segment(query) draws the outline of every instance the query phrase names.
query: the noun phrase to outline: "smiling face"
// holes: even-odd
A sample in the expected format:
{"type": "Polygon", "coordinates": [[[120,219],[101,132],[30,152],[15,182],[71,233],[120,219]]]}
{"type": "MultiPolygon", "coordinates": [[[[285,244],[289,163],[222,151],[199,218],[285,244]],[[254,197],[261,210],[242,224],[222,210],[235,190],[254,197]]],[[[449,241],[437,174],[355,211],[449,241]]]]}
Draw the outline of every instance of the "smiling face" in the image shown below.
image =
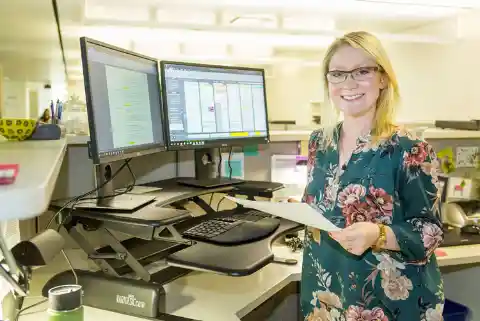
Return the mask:
{"type": "Polygon", "coordinates": [[[355,48],[348,45],[342,45],[335,53],[330,60],[327,77],[329,94],[335,106],[343,113],[345,117],[359,117],[371,113],[375,113],[376,102],[380,94],[381,89],[385,88],[386,79],[379,70],[378,66],[374,59],[363,50],[359,48],[355,48]]]}

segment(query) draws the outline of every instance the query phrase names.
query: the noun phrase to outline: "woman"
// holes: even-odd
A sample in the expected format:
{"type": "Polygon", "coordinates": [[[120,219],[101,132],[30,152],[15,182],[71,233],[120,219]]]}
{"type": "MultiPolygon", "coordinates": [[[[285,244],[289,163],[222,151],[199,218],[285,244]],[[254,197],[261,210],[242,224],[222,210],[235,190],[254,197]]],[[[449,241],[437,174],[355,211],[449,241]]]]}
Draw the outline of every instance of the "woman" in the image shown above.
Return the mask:
{"type": "Polygon", "coordinates": [[[309,144],[308,179],[304,200],[342,229],[330,233],[309,229],[306,236],[303,264],[301,299],[303,317],[309,321],[342,320],[355,321],[365,320],[392,321],[441,320],[444,300],[442,280],[434,252],[443,239],[436,185],[437,158],[430,145],[411,136],[393,125],[394,109],[399,96],[397,81],[389,59],[377,38],[367,32],[352,32],[335,41],[327,51],[324,63],[326,91],[335,108],[343,115],[343,122],[312,133],[309,144]]]}

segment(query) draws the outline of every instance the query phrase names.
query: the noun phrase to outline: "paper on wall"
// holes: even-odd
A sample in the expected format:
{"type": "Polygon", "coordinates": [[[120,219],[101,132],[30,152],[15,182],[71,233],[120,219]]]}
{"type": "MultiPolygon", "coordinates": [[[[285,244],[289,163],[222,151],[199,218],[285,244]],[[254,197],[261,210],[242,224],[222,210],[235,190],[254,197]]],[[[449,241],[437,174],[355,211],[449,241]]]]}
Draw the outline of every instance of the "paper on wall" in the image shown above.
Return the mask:
{"type": "Polygon", "coordinates": [[[469,147],[457,147],[456,150],[456,167],[475,167],[476,154],[479,152],[479,148],[475,146],[471,146],[469,147]]]}
{"type": "MultiPolygon", "coordinates": [[[[221,176],[224,177],[230,177],[230,168],[231,166],[232,172],[232,178],[239,179],[244,179],[245,175],[244,166],[245,162],[244,161],[244,153],[232,153],[230,158],[230,167],[229,165],[229,153],[222,153],[221,176]]],[[[216,159],[216,164],[218,164],[219,158],[216,159]]]]}
{"type": "Polygon", "coordinates": [[[292,221],[311,227],[330,232],[341,230],[320,213],[307,204],[305,203],[283,203],[263,201],[252,201],[225,196],[230,200],[244,206],[245,207],[255,209],[261,211],[292,221]]]}

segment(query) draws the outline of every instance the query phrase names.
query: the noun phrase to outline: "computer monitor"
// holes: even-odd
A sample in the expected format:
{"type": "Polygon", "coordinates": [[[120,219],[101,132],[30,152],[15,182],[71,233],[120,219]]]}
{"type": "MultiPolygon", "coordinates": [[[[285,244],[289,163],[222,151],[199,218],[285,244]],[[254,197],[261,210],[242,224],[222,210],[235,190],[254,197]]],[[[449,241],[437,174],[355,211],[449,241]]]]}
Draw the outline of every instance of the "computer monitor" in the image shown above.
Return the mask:
{"type": "MultiPolygon", "coordinates": [[[[213,65],[205,65],[181,62],[161,61],[161,68],[164,112],[166,119],[167,146],[169,150],[178,150],[195,149],[196,179],[188,181],[194,185],[204,186],[198,182],[211,180],[215,174],[215,165],[205,169],[204,163],[213,164],[214,148],[269,143],[269,134],[264,69],[213,65]]],[[[228,180],[223,183],[217,181],[216,185],[231,184],[234,180],[228,180]]]]}
{"type": "MultiPolygon", "coordinates": [[[[98,191],[98,205],[109,207],[116,207],[119,199],[114,197],[112,178],[111,162],[127,159],[166,150],[160,83],[159,66],[158,60],[84,37],[80,40],[90,137],[89,148],[89,154],[96,168],[96,180],[98,191]]],[[[132,201],[127,204],[122,204],[119,208],[136,207],[134,197],[128,196],[132,201]]]]}

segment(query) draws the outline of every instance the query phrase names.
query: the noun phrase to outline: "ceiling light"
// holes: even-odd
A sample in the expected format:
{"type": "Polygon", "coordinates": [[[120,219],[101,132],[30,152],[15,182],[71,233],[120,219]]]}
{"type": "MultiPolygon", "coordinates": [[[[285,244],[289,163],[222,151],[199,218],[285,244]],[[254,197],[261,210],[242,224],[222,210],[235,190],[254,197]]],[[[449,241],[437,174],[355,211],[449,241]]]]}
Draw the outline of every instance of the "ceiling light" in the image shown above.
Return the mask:
{"type": "Polygon", "coordinates": [[[330,44],[334,38],[330,36],[320,35],[297,35],[272,33],[239,32],[217,31],[203,31],[180,29],[159,29],[135,27],[93,27],[71,28],[65,27],[64,32],[65,36],[79,37],[84,36],[91,37],[109,43],[115,43],[119,41],[136,41],[156,43],[160,47],[163,42],[193,43],[199,46],[224,45],[228,44],[250,46],[257,44],[272,46],[300,46],[308,48],[324,48],[330,44]]]}
{"type": "Polygon", "coordinates": [[[125,6],[113,5],[109,6],[105,5],[92,5],[88,0],[85,5],[84,14],[85,18],[90,19],[109,19],[119,21],[148,21],[150,17],[150,14],[147,8],[139,6],[125,6]]]}
{"type": "Polygon", "coordinates": [[[435,7],[446,8],[463,8],[465,9],[480,8],[480,2],[477,0],[356,0],[362,2],[370,2],[390,4],[412,5],[419,6],[435,7]]]}
{"type": "Polygon", "coordinates": [[[275,15],[259,14],[246,14],[242,15],[235,15],[229,18],[229,23],[231,26],[238,27],[261,28],[268,28],[272,29],[277,28],[278,24],[278,20],[275,15]]]}
{"type": "Polygon", "coordinates": [[[295,30],[322,31],[328,31],[335,30],[335,19],[328,17],[320,17],[316,15],[297,15],[295,16],[283,16],[283,22],[282,26],[284,29],[295,30]]]}
{"type": "Polygon", "coordinates": [[[156,11],[156,20],[161,23],[184,23],[204,25],[214,25],[216,21],[216,14],[213,12],[193,10],[187,10],[183,9],[171,10],[160,9],[156,11]]]}

